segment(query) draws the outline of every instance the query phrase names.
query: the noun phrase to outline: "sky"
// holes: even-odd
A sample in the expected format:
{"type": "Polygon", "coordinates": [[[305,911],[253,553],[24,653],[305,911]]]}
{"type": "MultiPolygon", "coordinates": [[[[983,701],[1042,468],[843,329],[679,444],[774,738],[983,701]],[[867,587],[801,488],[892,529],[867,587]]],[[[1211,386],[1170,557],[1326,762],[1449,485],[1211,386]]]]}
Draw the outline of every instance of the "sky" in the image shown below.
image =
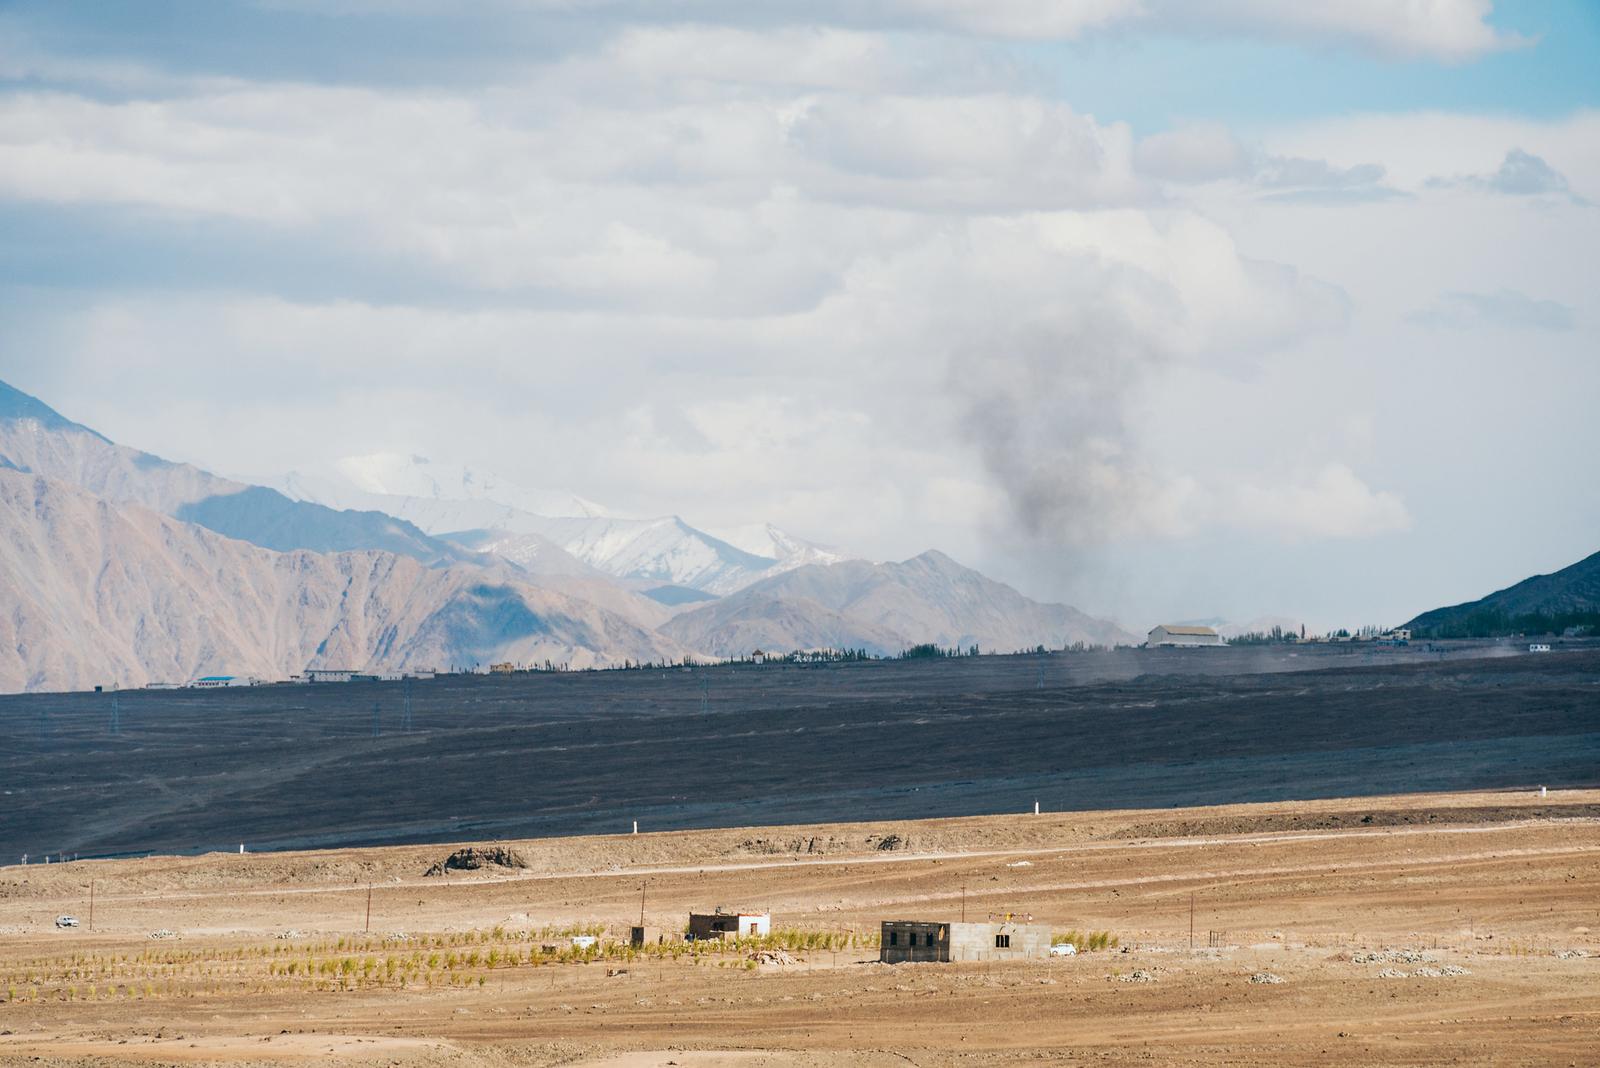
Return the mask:
{"type": "Polygon", "coordinates": [[[1600,256],[1600,5],[1580,0],[1356,0],[1313,6],[1262,0],[523,0],[288,0],[101,3],[0,2],[0,377],[120,442],[258,481],[375,452],[407,452],[590,498],[626,515],[675,514],[712,529],[762,522],[878,560],[938,548],[1041,599],[1063,600],[1137,628],[1172,620],[1285,616],[1319,627],[1394,624],[1600,550],[1600,256]]]}

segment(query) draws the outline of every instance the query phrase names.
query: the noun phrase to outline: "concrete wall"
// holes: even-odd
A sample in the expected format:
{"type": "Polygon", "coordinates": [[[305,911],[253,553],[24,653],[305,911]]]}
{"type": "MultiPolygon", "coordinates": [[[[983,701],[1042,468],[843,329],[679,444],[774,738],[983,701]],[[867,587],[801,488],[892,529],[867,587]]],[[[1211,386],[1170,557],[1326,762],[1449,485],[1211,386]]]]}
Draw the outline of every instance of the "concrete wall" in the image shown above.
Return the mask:
{"type": "Polygon", "coordinates": [[[1049,925],[994,922],[945,924],[929,921],[884,921],[881,926],[880,961],[885,963],[1048,959],[1051,941],[1049,925]],[[927,944],[929,934],[933,936],[934,945],[927,944]],[[997,939],[1008,944],[997,945],[997,939]]]}
{"type": "Polygon", "coordinates": [[[950,961],[988,961],[1022,959],[1048,959],[1052,934],[1048,925],[1009,923],[958,923],[950,925],[950,961]],[[997,937],[1002,937],[1010,943],[1006,946],[996,946],[997,937]]]}
{"type": "Polygon", "coordinates": [[[881,924],[880,941],[880,963],[947,962],[950,958],[949,924],[921,921],[885,921],[881,924]]]}

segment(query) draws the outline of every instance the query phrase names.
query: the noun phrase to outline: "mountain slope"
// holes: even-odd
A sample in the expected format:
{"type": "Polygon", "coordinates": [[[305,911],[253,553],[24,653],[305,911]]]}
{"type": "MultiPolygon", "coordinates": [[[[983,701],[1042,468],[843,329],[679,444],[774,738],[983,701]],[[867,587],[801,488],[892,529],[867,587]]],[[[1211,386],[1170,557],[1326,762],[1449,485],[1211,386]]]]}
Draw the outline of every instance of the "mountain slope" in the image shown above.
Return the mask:
{"type": "Polygon", "coordinates": [[[1435,638],[1492,636],[1514,633],[1558,631],[1570,626],[1586,626],[1600,631],[1600,551],[1553,574],[1535,576],[1477,600],[1422,613],[1406,625],[1418,636],[1435,638]]]}
{"type": "Polygon", "coordinates": [[[872,564],[860,561],[804,566],[764,580],[711,605],[683,613],[659,628],[681,644],[718,656],[746,655],[757,647],[782,651],[817,648],[864,648],[872,652],[895,653],[915,644],[932,643],[951,648],[975,644],[990,651],[1011,651],[1041,644],[1054,648],[1080,641],[1093,644],[1132,643],[1135,639],[1114,624],[1091,617],[1068,606],[1036,603],[1008,586],[989,579],[932,550],[902,563],[872,564]]]}
{"type": "Polygon", "coordinates": [[[99,433],[71,421],[32,397],[0,382],[0,465],[77,486],[98,497],[114,502],[134,503],[280,552],[298,549],[329,551],[380,549],[404,554],[430,564],[468,559],[462,550],[427,536],[410,524],[376,512],[338,511],[320,505],[292,500],[277,491],[227,480],[191,465],[176,463],[110,441],[99,433]]]}
{"type": "Polygon", "coordinates": [[[310,665],[361,668],[444,667],[500,660],[533,663],[548,660],[582,666],[674,657],[681,651],[672,642],[596,605],[521,581],[514,573],[475,566],[427,567],[408,556],[374,551],[339,553],[273,552],[131,505],[103,501],[74,486],[11,470],[0,471],[0,595],[8,610],[0,616],[0,690],[84,688],[94,684],[139,685],[149,681],[183,681],[208,672],[285,677],[310,665]]]}

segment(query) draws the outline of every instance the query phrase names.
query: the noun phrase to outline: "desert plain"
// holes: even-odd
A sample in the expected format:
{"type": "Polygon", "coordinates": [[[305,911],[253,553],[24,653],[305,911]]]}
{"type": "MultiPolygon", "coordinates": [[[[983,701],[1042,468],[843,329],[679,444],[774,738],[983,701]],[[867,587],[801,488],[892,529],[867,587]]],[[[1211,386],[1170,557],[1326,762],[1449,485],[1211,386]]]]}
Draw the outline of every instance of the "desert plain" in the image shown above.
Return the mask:
{"type": "Polygon", "coordinates": [[[1600,790],[1512,790],[1139,810],[1060,812],[462,843],[505,846],[527,866],[423,874],[453,851],[453,844],[83,861],[0,868],[0,1063],[40,1065],[233,1064],[746,1066],[853,1065],[1600,1065],[1600,790]],[[876,936],[881,919],[977,920],[1008,915],[1047,924],[1085,952],[1025,963],[877,964],[876,936]],[[774,935],[758,944],[682,943],[686,914],[720,907],[771,912],[774,935]],[[642,913],[653,943],[642,952],[625,946],[642,913]],[[572,936],[598,936],[596,950],[573,949],[572,936]]]}

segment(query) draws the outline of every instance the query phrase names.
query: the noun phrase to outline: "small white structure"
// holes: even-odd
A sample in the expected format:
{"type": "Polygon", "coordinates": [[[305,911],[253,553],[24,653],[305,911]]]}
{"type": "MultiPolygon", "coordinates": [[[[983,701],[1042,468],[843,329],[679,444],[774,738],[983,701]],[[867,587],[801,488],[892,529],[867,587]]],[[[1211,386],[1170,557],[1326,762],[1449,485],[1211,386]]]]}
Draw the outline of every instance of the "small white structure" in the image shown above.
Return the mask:
{"type": "Polygon", "coordinates": [[[1198,647],[1220,647],[1226,644],[1222,638],[1213,628],[1206,626],[1158,625],[1148,633],[1146,645],[1150,648],[1198,647]]]}
{"type": "Polygon", "coordinates": [[[1547,643],[1533,643],[1529,645],[1528,650],[1531,653],[1547,653],[1551,651],[1551,646],[1547,643]]]}

